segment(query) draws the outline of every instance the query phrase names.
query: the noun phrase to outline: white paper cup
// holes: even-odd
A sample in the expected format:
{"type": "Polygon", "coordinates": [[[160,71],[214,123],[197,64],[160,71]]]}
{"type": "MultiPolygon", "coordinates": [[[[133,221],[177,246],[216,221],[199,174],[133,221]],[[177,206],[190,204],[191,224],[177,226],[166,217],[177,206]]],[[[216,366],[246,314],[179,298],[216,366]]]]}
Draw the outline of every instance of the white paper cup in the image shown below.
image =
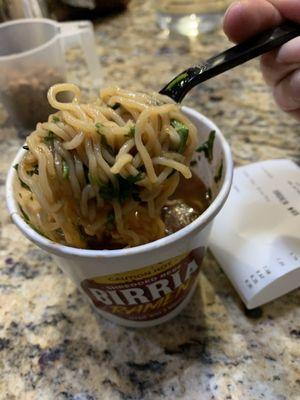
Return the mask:
{"type": "Polygon", "coordinates": [[[73,280],[79,289],[90,301],[98,313],[112,321],[125,326],[134,327],[142,327],[153,326],[164,322],[176,316],[185,306],[191,297],[196,286],[198,272],[206,249],[213,220],[222,208],[228,196],[232,182],[233,166],[230,149],[219,129],[208,119],[190,108],[183,107],[183,111],[194,123],[198,127],[199,145],[208,139],[210,133],[213,129],[216,133],[213,149],[213,159],[210,164],[203,153],[196,153],[194,158],[200,161],[192,168],[212,192],[214,200],[206,211],[196,220],[176,233],[151,243],[133,248],[117,250],[87,250],[69,247],[53,242],[42,236],[32,229],[23,218],[13,192],[13,183],[16,178],[16,171],[12,167],[23,158],[25,150],[21,149],[18,153],[8,173],[6,188],[7,204],[12,220],[25,236],[45,251],[54,255],[60,268],[73,280]]]}

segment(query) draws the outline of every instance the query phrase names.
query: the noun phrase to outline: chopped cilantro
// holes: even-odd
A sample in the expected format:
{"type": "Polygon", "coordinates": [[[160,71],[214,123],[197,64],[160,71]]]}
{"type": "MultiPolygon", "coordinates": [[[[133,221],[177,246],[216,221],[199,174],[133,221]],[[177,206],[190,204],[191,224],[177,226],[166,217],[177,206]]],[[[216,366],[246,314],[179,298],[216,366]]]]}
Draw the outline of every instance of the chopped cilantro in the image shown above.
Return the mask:
{"type": "Polygon", "coordinates": [[[177,131],[181,129],[185,129],[186,130],[187,128],[183,123],[175,119],[172,119],[171,122],[171,124],[177,131]]]}
{"type": "Polygon", "coordinates": [[[52,118],[52,121],[55,123],[60,122],[60,118],[54,115],[52,118]]]}
{"type": "Polygon", "coordinates": [[[145,174],[143,172],[139,172],[137,175],[133,176],[129,176],[125,179],[130,183],[133,184],[143,179],[144,179],[145,174]]]}
{"type": "Polygon", "coordinates": [[[133,138],[135,135],[135,126],[131,126],[128,132],[125,136],[131,138],[133,138]]]}
{"type": "Polygon", "coordinates": [[[54,139],[57,139],[57,136],[53,133],[55,132],[49,131],[48,130],[48,135],[44,137],[44,142],[47,144],[52,144],[53,146],[54,139]]]}
{"type": "Polygon", "coordinates": [[[101,134],[101,131],[104,126],[104,125],[99,122],[98,121],[95,125],[97,133],[100,134],[101,134]]]}
{"type": "Polygon", "coordinates": [[[24,149],[28,151],[29,149],[30,148],[26,145],[24,145],[23,148],[24,149]]]}
{"type": "Polygon", "coordinates": [[[208,160],[210,163],[213,159],[213,149],[215,137],[215,131],[211,131],[209,135],[209,139],[196,149],[197,152],[203,152],[205,156],[208,160]]]}
{"type": "Polygon", "coordinates": [[[189,130],[186,125],[177,120],[173,119],[172,121],[171,119],[171,124],[176,130],[180,138],[180,140],[178,148],[178,152],[181,154],[183,154],[185,150],[188,137],[189,133],[189,130]]]}
{"type": "Polygon", "coordinates": [[[102,183],[99,178],[94,176],[89,172],[88,173],[88,180],[92,185],[97,186],[101,185],[102,183]]]}
{"type": "MultiPolygon", "coordinates": [[[[139,192],[140,188],[134,184],[138,181],[136,179],[135,182],[122,178],[120,175],[116,175],[118,179],[119,189],[115,188],[110,181],[108,183],[100,185],[99,193],[102,198],[106,201],[110,202],[114,199],[116,199],[122,204],[127,200],[131,198],[137,202],[141,201],[139,196],[139,192]]],[[[141,175],[137,174],[139,175],[133,178],[140,180],[141,175]]]]}
{"type": "Polygon", "coordinates": [[[219,167],[218,171],[215,177],[214,178],[215,183],[217,183],[222,179],[223,169],[223,160],[222,160],[219,167]]]}
{"type": "Polygon", "coordinates": [[[182,154],[184,153],[186,146],[186,144],[188,136],[189,131],[187,130],[181,130],[178,132],[180,136],[180,144],[178,150],[179,153],[182,154]]]}
{"type": "Polygon", "coordinates": [[[140,188],[133,183],[135,182],[131,182],[126,179],[122,178],[119,174],[118,176],[119,186],[118,200],[119,198],[120,203],[124,203],[127,200],[131,198],[135,201],[139,202],[140,201],[139,192],[140,188]]]}
{"type": "Polygon", "coordinates": [[[44,234],[36,227],[31,223],[30,224],[30,220],[28,216],[25,212],[21,205],[18,203],[19,208],[26,223],[28,223],[29,226],[39,234],[42,236],[46,237],[46,238],[48,237],[44,234]]]}
{"type": "Polygon", "coordinates": [[[69,175],[69,166],[65,160],[63,160],[62,163],[63,179],[68,179],[69,175]]]}
{"type": "Polygon", "coordinates": [[[18,174],[18,168],[19,164],[15,164],[13,167],[17,172],[17,173],[21,186],[26,189],[30,191],[31,191],[30,187],[24,182],[21,180],[18,174]]]}
{"type": "Polygon", "coordinates": [[[110,201],[119,196],[116,190],[112,184],[110,180],[108,183],[100,185],[99,193],[102,198],[107,201],[110,201]]]}

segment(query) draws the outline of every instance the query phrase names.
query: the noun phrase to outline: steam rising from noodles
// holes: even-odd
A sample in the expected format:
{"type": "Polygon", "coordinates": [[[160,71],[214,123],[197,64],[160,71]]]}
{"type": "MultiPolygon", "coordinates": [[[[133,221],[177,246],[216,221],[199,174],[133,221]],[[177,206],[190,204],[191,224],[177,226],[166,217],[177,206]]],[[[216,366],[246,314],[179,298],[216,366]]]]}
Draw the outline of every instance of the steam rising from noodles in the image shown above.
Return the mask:
{"type": "Polygon", "coordinates": [[[48,97],[50,105],[59,111],[49,117],[48,122],[38,124],[35,131],[27,137],[27,153],[16,168],[20,180],[16,182],[19,202],[24,216],[33,227],[51,240],[75,247],[88,248],[91,242],[98,243],[111,243],[116,247],[135,246],[153,241],[165,236],[165,227],[161,217],[161,210],[176,189],[181,175],[187,179],[192,178],[189,166],[197,141],[195,126],[183,115],[178,106],[162,96],[134,93],[115,87],[104,89],[94,103],[85,104],[80,101],[80,89],[72,84],[59,84],[49,88],[48,97]],[[57,95],[61,92],[71,92],[73,99],[68,103],[58,102],[57,95]]]}

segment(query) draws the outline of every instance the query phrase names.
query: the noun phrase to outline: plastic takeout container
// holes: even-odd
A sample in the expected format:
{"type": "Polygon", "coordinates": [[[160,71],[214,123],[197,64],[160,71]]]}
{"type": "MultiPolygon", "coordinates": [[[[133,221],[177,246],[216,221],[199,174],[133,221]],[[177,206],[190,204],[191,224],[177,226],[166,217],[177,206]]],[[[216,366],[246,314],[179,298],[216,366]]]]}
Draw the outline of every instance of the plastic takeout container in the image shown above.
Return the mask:
{"type": "Polygon", "coordinates": [[[19,19],[0,24],[0,99],[9,113],[15,125],[28,129],[33,129],[37,122],[47,120],[49,114],[54,111],[49,105],[47,99],[47,93],[49,86],[66,81],[65,51],[75,45],[80,46],[91,77],[95,85],[99,85],[100,67],[96,51],[93,27],[90,21],[80,21],[59,23],[49,19],[33,18],[31,19],[19,19]]]}
{"type": "MultiPolygon", "coordinates": [[[[59,266],[75,283],[79,289],[90,301],[98,313],[112,321],[125,326],[134,327],[142,327],[153,326],[164,322],[176,316],[185,306],[191,297],[196,286],[198,273],[207,245],[213,221],[223,206],[228,196],[232,182],[233,166],[230,149],[219,129],[208,119],[190,108],[183,107],[183,111],[194,123],[198,127],[199,144],[207,140],[212,129],[216,132],[213,150],[213,158],[211,162],[206,159],[203,153],[196,153],[195,158],[199,161],[192,169],[211,190],[214,199],[208,209],[197,219],[189,225],[176,233],[151,243],[133,248],[116,250],[87,250],[68,247],[51,241],[34,231],[23,219],[13,192],[13,183],[16,178],[16,171],[11,167],[7,179],[7,203],[11,218],[24,235],[41,248],[54,256],[59,266]]],[[[24,150],[20,149],[12,165],[19,162],[24,154],[24,150]]]]}

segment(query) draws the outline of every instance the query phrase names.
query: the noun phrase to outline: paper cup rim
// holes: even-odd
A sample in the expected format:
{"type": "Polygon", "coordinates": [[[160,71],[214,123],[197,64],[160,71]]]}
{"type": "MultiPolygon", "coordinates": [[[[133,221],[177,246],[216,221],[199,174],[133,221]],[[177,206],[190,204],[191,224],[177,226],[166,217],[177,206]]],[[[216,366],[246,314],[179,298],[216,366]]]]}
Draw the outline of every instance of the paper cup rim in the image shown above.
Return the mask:
{"type": "Polygon", "coordinates": [[[183,112],[193,117],[215,132],[221,144],[224,160],[225,173],[223,183],[221,189],[216,197],[207,209],[194,221],[182,229],[175,233],[150,243],[126,249],[110,250],[90,250],[71,247],[51,241],[38,233],[29,225],[28,225],[19,214],[19,208],[14,195],[13,184],[16,172],[13,166],[21,160],[26,151],[22,147],[18,152],[9,169],[6,182],[6,199],[8,210],[12,220],[25,236],[39,245],[51,253],[62,256],[77,256],[89,258],[113,258],[123,256],[127,256],[140,255],[169,245],[181,239],[199,227],[204,226],[212,220],[223,206],[229,194],[232,182],[233,172],[233,163],[230,148],[219,128],[208,118],[191,108],[187,107],[182,107],[183,112]]]}

